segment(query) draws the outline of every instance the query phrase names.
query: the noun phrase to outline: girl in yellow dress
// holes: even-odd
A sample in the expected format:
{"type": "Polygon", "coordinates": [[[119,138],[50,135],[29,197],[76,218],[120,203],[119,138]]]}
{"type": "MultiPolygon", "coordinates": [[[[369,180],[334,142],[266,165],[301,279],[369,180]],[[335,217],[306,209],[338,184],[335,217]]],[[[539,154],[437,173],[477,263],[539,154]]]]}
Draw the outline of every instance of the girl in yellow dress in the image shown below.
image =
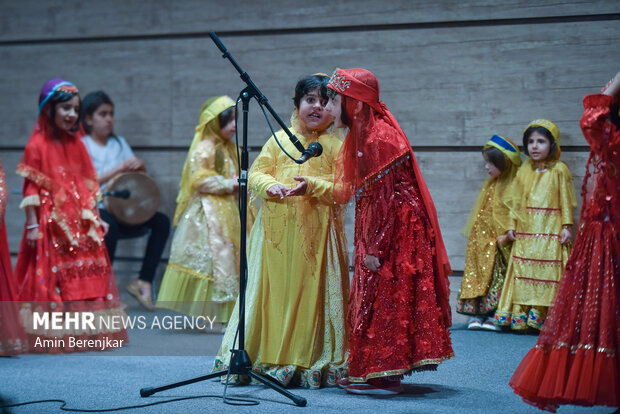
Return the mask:
{"type": "Polygon", "coordinates": [[[576,205],[572,176],[566,165],[559,160],[561,152],[559,130],[555,124],[547,120],[541,119],[530,122],[524,133],[523,144],[529,157],[520,169],[508,192],[506,203],[511,209],[511,224],[508,233],[509,239],[514,241],[505,281],[495,318],[495,324],[502,326],[509,326],[515,330],[524,330],[530,327],[540,330],[546,317],[547,310],[554,298],[557,287],[570,252],[571,228],[573,224],[572,210],[576,205]]]}
{"type": "MultiPolygon", "coordinates": [[[[263,201],[249,238],[248,261],[249,272],[246,293],[246,314],[245,347],[257,371],[265,373],[285,385],[293,383],[312,389],[325,385],[335,385],[336,381],[346,375],[347,343],[345,320],[349,285],[347,245],[344,228],[344,206],[335,203],[332,196],[334,163],[342,142],[327,131],[333,118],[324,108],[328,100],[326,90],[329,77],[322,75],[311,75],[301,79],[296,86],[291,130],[305,147],[317,140],[323,147],[323,154],[300,165],[288,158],[278,146],[273,136],[268,140],[249,172],[249,189],[263,201]]],[[[236,307],[223,339],[220,355],[216,358],[214,370],[220,370],[228,365],[238,323],[238,311],[236,307]]],[[[275,135],[288,153],[298,154],[283,131],[279,131],[275,135]]]]}
{"type": "Polygon", "coordinates": [[[521,162],[519,147],[511,141],[495,134],[485,145],[482,152],[485,162],[485,168],[490,176],[483,185],[477,201],[471,211],[470,216],[464,230],[464,235],[468,237],[465,268],[458,296],[456,311],[463,314],[472,315],[468,323],[468,329],[483,329],[495,331],[499,329],[494,323],[493,315],[498,303],[505,276],[511,245],[506,234],[510,223],[509,211],[504,202],[505,193],[516,174],[521,162]]]}
{"type": "Polygon", "coordinates": [[[190,315],[207,317],[217,323],[224,323],[229,320],[238,292],[240,223],[237,202],[238,175],[237,148],[234,142],[235,130],[235,103],[227,96],[210,98],[203,106],[198,125],[183,170],[173,223],[176,227],[171,249],[170,257],[158,295],[157,307],[170,309],[190,315]]]}

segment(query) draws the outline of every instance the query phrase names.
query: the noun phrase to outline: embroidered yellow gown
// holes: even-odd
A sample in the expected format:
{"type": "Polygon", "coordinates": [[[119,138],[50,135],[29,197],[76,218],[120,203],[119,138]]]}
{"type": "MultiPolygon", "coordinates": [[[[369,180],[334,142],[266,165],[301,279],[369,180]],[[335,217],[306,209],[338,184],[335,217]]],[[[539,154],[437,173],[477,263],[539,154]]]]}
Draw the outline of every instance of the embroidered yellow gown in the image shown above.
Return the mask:
{"type": "Polygon", "coordinates": [[[519,170],[510,190],[514,200],[511,207],[512,228],[516,230],[516,240],[513,244],[504,285],[495,318],[495,324],[509,326],[516,330],[525,329],[529,326],[537,329],[541,328],[545,318],[547,309],[551,305],[571,248],[570,243],[560,245],[560,237],[563,226],[573,225],[572,211],[576,204],[572,176],[566,165],[560,161],[547,162],[546,169],[538,172],[529,157],[519,170]]]}
{"type": "MultiPolygon", "coordinates": [[[[334,163],[341,144],[340,138],[325,133],[317,139],[323,147],[323,154],[300,165],[289,159],[277,145],[273,137],[268,140],[249,171],[249,189],[264,200],[250,235],[248,256],[249,272],[246,294],[246,348],[256,370],[264,371],[284,384],[289,384],[294,375],[306,388],[318,388],[321,384],[334,385],[336,380],[346,374],[347,340],[345,321],[349,285],[347,245],[344,227],[345,206],[336,204],[332,197],[334,163]],[[309,184],[305,195],[281,199],[269,197],[265,190],[278,183],[290,188],[297,185],[296,176],[306,177],[309,184]]],[[[228,365],[238,322],[238,311],[235,307],[214,370],[220,369],[228,365]]],[[[290,154],[298,154],[282,130],[275,135],[290,154]]],[[[317,138],[306,138],[293,126],[293,131],[305,147],[317,138]]]]}
{"type": "Polygon", "coordinates": [[[219,114],[235,104],[229,97],[211,98],[205,103],[185,165],[178,195],[174,223],[177,227],[172,241],[170,257],[158,295],[157,307],[170,309],[193,316],[204,316],[216,322],[228,322],[238,293],[239,275],[239,252],[240,224],[235,184],[237,173],[236,144],[219,136],[219,114]]]}
{"type": "MultiPolygon", "coordinates": [[[[508,220],[508,210],[503,204],[500,192],[503,183],[498,181],[504,177],[499,177],[495,179],[490,179],[484,184],[480,194],[478,203],[474,207],[475,211],[471,228],[468,232],[465,269],[458,295],[456,311],[460,313],[472,315],[484,315],[491,314],[496,309],[503,284],[511,245],[500,247],[495,240],[507,231],[508,220]],[[503,222],[499,223],[498,218],[506,218],[503,222]],[[504,210],[498,213],[498,209],[504,210]]],[[[510,181],[515,174],[507,169],[505,180],[510,181]]]]}

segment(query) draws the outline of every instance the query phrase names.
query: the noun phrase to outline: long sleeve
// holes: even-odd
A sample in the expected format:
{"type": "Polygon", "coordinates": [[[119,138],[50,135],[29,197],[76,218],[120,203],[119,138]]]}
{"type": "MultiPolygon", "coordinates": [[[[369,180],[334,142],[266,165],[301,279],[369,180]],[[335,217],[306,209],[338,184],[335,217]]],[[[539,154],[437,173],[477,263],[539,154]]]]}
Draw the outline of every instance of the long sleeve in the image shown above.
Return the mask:
{"type": "Polygon", "coordinates": [[[333,194],[333,174],[331,180],[326,177],[306,177],[308,181],[308,188],[306,194],[307,195],[318,198],[325,203],[331,203],[334,201],[333,194]]]}
{"type": "Polygon", "coordinates": [[[362,237],[367,253],[377,257],[384,257],[386,252],[392,240],[392,235],[394,231],[394,225],[396,218],[396,211],[394,207],[396,195],[396,182],[399,169],[395,168],[389,173],[384,175],[379,178],[369,186],[364,195],[368,199],[363,202],[367,205],[366,214],[363,215],[362,228],[362,237]]]}
{"type": "Polygon", "coordinates": [[[612,97],[608,95],[596,94],[586,95],[583,100],[584,112],[579,122],[585,138],[595,153],[599,153],[602,151],[600,138],[601,139],[603,127],[610,114],[610,108],[612,101],[612,97]]]}
{"type": "Polygon", "coordinates": [[[558,168],[558,172],[560,199],[560,204],[562,219],[562,225],[574,225],[573,216],[573,210],[576,205],[576,200],[572,176],[568,168],[564,163],[558,162],[555,168],[558,168]]]}
{"type": "Polygon", "coordinates": [[[277,164],[277,155],[280,148],[277,148],[273,137],[269,139],[252,165],[249,172],[249,189],[263,198],[266,199],[272,198],[265,191],[275,184],[281,184],[274,176],[274,171],[277,164]]]}
{"type": "Polygon", "coordinates": [[[42,155],[38,146],[30,142],[26,146],[22,159],[18,167],[17,173],[25,178],[23,182],[22,191],[23,199],[20,204],[20,208],[23,209],[28,206],[40,206],[40,184],[28,178],[29,177],[39,177],[42,164],[42,155]]]}
{"type": "MultiPolygon", "coordinates": [[[[333,204],[334,202],[333,192],[334,170],[335,167],[332,161],[330,161],[327,166],[324,165],[318,169],[323,172],[318,175],[306,176],[308,183],[308,188],[306,194],[309,196],[318,198],[322,203],[329,204],[333,204]]],[[[328,142],[324,142],[324,147],[323,160],[319,156],[319,161],[327,160],[336,160],[340,146],[340,142],[334,144],[335,140],[328,142]]],[[[317,160],[311,160],[310,163],[317,160]]]]}
{"type": "Polygon", "coordinates": [[[190,157],[189,172],[191,186],[195,191],[199,186],[201,194],[228,194],[234,191],[234,180],[228,178],[218,174],[216,170],[215,161],[215,150],[212,142],[206,140],[197,145],[190,157]]]}

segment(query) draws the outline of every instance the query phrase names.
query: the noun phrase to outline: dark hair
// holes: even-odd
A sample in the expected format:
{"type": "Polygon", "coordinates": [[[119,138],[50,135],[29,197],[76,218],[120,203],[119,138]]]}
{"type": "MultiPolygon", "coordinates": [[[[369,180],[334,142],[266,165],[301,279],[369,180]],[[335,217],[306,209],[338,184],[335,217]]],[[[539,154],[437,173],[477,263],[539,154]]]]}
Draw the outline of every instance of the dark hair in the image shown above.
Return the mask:
{"type": "Polygon", "coordinates": [[[496,168],[502,172],[505,171],[508,165],[505,154],[498,149],[494,147],[489,147],[491,148],[486,148],[482,151],[487,157],[490,163],[493,164],[496,168]]]}
{"type": "Polygon", "coordinates": [[[222,112],[218,115],[218,118],[220,129],[224,128],[234,117],[235,115],[235,106],[228,108],[222,112]]]}
{"type": "Polygon", "coordinates": [[[554,138],[550,131],[543,127],[539,126],[533,126],[526,129],[523,135],[523,143],[524,151],[525,155],[529,156],[528,147],[528,141],[530,136],[533,132],[537,132],[544,136],[549,140],[550,144],[550,149],[548,154],[547,159],[553,158],[557,150],[557,146],[554,138]]]}
{"type": "MultiPolygon", "coordinates": [[[[78,100],[80,95],[76,92],[69,92],[61,90],[56,90],[49,99],[45,106],[49,106],[48,113],[49,119],[51,124],[53,133],[57,136],[58,132],[55,122],[55,117],[57,105],[60,103],[66,102],[73,98],[74,96],[78,96],[78,100]]],[[[77,130],[80,122],[80,117],[81,111],[78,111],[78,117],[73,130],[77,130]]]]}
{"type": "Polygon", "coordinates": [[[345,100],[348,98],[344,95],[341,95],[341,120],[343,124],[349,127],[351,127],[350,119],[349,118],[347,113],[345,109],[345,100]]]}
{"type": "Polygon", "coordinates": [[[609,118],[612,123],[615,124],[616,128],[620,129],[620,108],[618,105],[612,104],[610,108],[611,109],[609,118]]]}
{"type": "MultiPolygon", "coordinates": [[[[91,128],[85,121],[87,115],[92,117],[94,113],[101,105],[106,104],[110,105],[113,107],[115,106],[109,96],[103,91],[95,91],[97,92],[92,92],[86,95],[82,102],[81,113],[81,121],[84,129],[87,134],[91,134],[91,128]]],[[[111,136],[115,137],[114,133],[112,133],[111,136]]]]}
{"type": "Polygon", "coordinates": [[[299,108],[300,102],[303,96],[307,94],[310,91],[318,87],[320,88],[320,94],[323,99],[328,100],[327,89],[327,85],[329,81],[330,77],[323,75],[312,75],[301,78],[297,83],[295,89],[294,104],[296,108],[299,108]]]}

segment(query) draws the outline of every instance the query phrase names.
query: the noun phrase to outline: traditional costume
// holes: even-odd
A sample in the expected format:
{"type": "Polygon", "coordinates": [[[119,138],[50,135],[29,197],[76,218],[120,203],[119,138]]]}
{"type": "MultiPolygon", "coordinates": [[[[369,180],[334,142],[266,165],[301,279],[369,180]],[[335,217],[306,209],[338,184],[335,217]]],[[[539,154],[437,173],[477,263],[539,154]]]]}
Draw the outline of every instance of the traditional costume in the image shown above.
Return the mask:
{"type": "Polygon", "coordinates": [[[8,196],[5,173],[0,163],[0,356],[13,355],[27,351],[27,343],[25,334],[19,319],[18,307],[14,301],[16,300],[15,285],[9,248],[4,218],[8,196]]]}
{"type": "MultiPolygon", "coordinates": [[[[22,209],[30,206],[37,208],[38,226],[38,239],[34,248],[27,244],[27,229],[25,228],[18,255],[15,273],[18,281],[17,298],[21,301],[32,301],[31,307],[46,312],[58,311],[93,312],[96,317],[125,317],[120,305],[117,288],[103,240],[103,234],[97,211],[97,199],[100,193],[96,174],[85,148],[81,141],[81,130],[71,133],[58,128],[49,114],[49,99],[58,91],[77,94],[77,88],[71,83],[58,79],[53,79],[44,85],[40,97],[39,116],[16,172],[24,178],[22,209]]],[[[96,324],[95,330],[87,328],[42,331],[33,329],[32,314],[22,308],[22,314],[32,351],[67,352],[90,349],[86,347],[71,347],[67,337],[73,336],[82,339],[95,339],[127,342],[127,332],[117,325],[103,326],[96,324]],[[57,342],[51,339],[64,339],[57,342]]]]}
{"type": "MultiPolygon", "coordinates": [[[[246,291],[246,335],[245,348],[253,362],[255,370],[265,372],[286,386],[294,379],[304,387],[316,389],[323,385],[335,385],[336,381],[346,375],[347,343],[345,321],[346,297],[349,285],[347,245],[344,226],[345,207],[335,203],[332,195],[334,163],[342,142],[336,136],[329,134],[303,136],[294,113],[291,130],[305,147],[317,140],[323,147],[323,154],[302,164],[297,164],[285,155],[271,136],[249,170],[249,189],[262,199],[262,205],[249,237],[248,268],[249,273],[246,291]],[[308,185],[305,195],[281,199],[268,196],[266,190],[277,183],[291,188],[297,184],[293,177],[306,177],[308,185]]],[[[220,369],[228,365],[238,323],[237,306],[225,335],[214,369],[220,369]]],[[[295,149],[284,132],[279,130],[275,135],[288,153],[295,153],[295,149]]]]}
{"type": "Polygon", "coordinates": [[[547,309],[551,304],[571,249],[570,243],[561,244],[560,239],[563,226],[571,226],[573,222],[572,210],[576,205],[572,176],[566,165],[559,160],[561,152],[559,131],[556,125],[548,120],[533,120],[527,127],[543,127],[550,132],[556,142],[556,151],[545,163],[545,168],[538,170],[529,156],[520,168],[508,191],[505,199],[511,210],[511,229],[516,231],[516,238],[513,245],[501,297],[495,316],[495,323],[500,326],[509,326],[515,330],[523,330],[529,327],[540,329],[546,317],[547,309]]]}
{"type": "Polygon", "coordinates": [[[524,357],[509,383],[525,401],[542,409],[555,411],[560,404],[620,406],[620,363],[618,358],[620,342],[620,214],[620,181],[617,176],[620,169],[620,114],[618,110],[618,100],[614,103],[610,95],[589,95],[584,98],[584,113],[581,119],[581,128],[591,148],[582,191],[582,209],[574,247],[559,285],[556,299],[543,328],[536,346],[524,357]]]}
{"type": "Polygon", "coordinates": [[[504,194],[516,174],[521,162],[519,147],[511,141],[495,134],[483,149],[496,148],[504,154],[507,166],[498,177],[491,177],[486,180],[472,209],[464,230],[464,235],[468,238],[466,250],[466,259],[463,277],[457,299],[456,312],[471,315],[492,315],[496,309],[504,281],[511,245],[500,246],[497,242],[497,237],[506,233],[509,229],[510,221],[509,210],[504,203],[504,194]]]}
{"type": "Polygon", "coordinates": [[[451,325],[448,276],[451,271],[438,223],[435,208],[406,136],[383,102],[379,101],[379,85],[373,74],[363,69],[337,69],[330,80],[329,88],[342,95],[344,112],[352,124],[337,159],[334,186],[335,200],[345,203],[352,195],[356,195],[354,272],[347,316],[350,332],[349,381],[361,383],[374,378],[399,377],[415,370],[434,369],[441,362],[453,356],[448,329],[451,325]],[[382,265],[376,273],[371,271],[363,264],[367,255],[378,257],[382,265]]]}
{"type": "Polygon", "coordinates": [[[236,105],[228,96],[210,98],[203,106],[194,137],[184,165],[173,223],[176,227],[172,243],[170,257],[158,295],[157,307],[170,309],[190,315],[208,317],[218,322],[228,322],[238,293],[239,275],[239,257],[240,219],[235,185],[238,172],[237,147],[233,141],[223,138],[219,134],[221,126],[218,117],[225,110],[236,105]]]}

